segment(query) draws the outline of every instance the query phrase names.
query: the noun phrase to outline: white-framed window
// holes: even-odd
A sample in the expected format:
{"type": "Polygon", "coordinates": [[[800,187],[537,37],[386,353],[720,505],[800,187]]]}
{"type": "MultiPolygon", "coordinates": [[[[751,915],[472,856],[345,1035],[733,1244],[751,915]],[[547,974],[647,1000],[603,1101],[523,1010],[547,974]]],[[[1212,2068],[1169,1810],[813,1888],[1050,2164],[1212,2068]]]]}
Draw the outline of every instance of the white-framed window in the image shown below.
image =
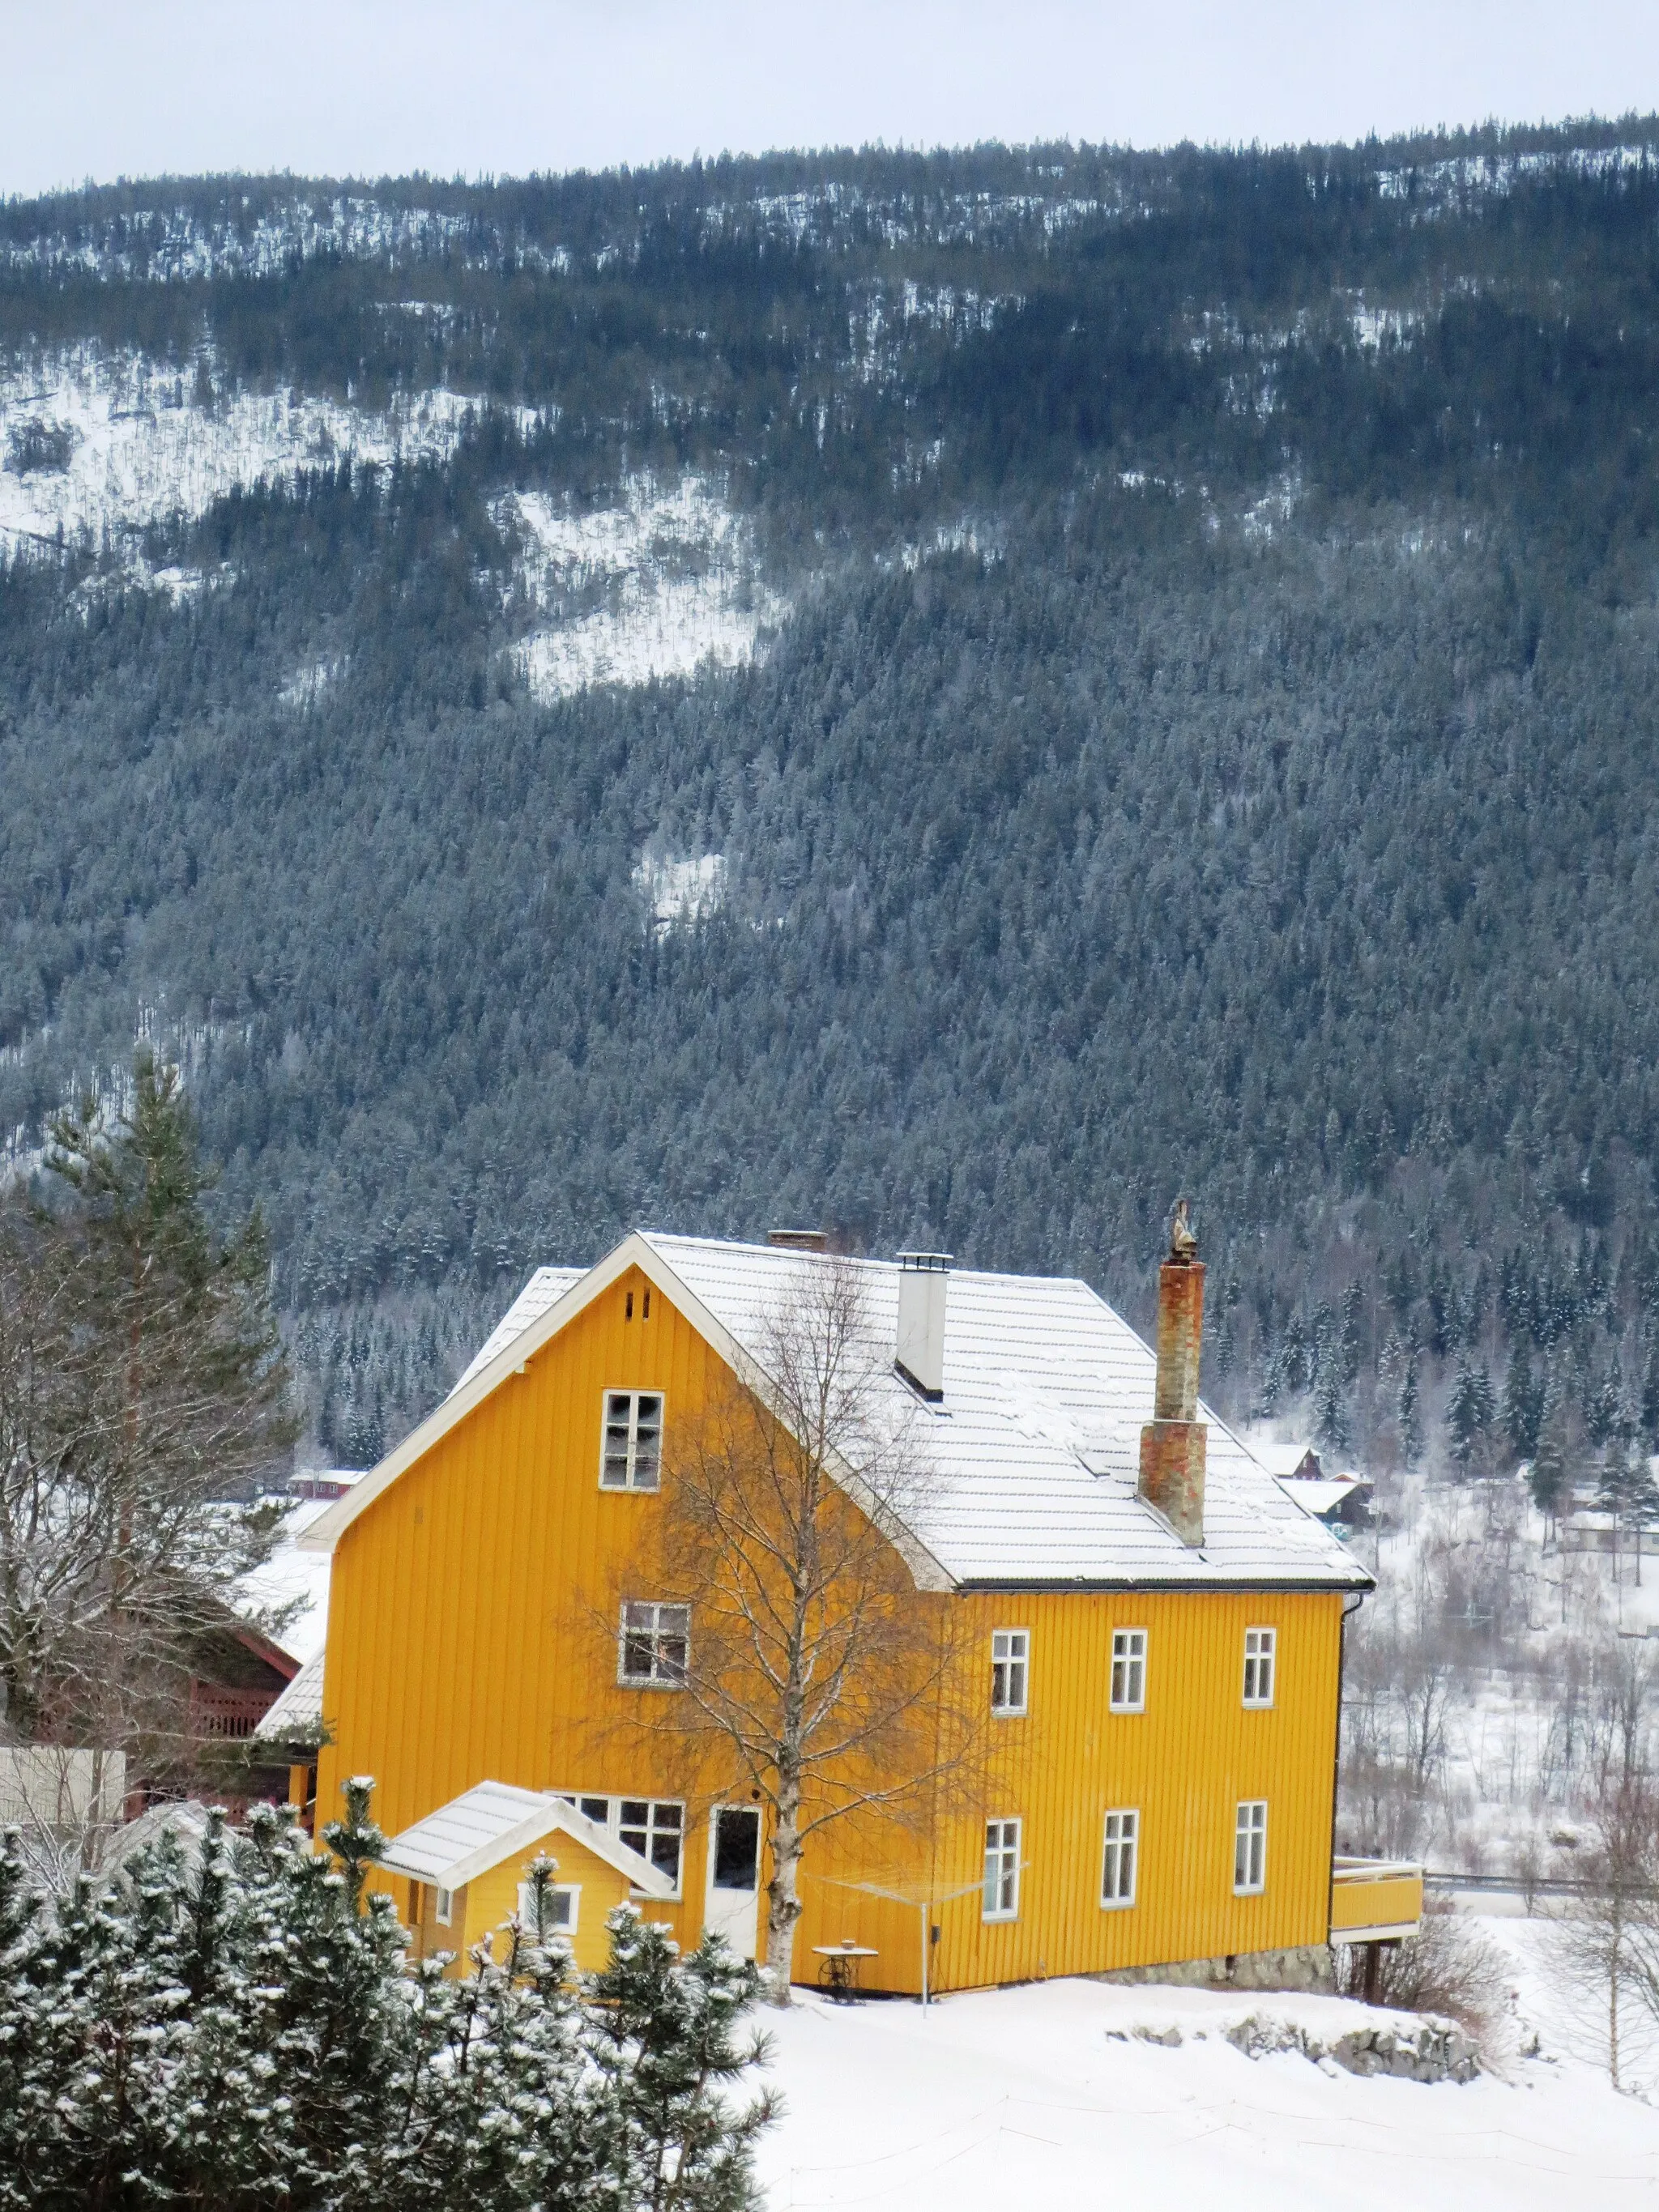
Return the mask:
{"type": "Polygon", "coordinates": [[[625,1686],[677,1689],[684,1686],[689,1648],[690,1607],[684,1605],[632,1601],[623,1602],[619,1635],[619,1681],[625,1686]]]}
{"type": "Polygon", "coordinates": [[[1237,1894],[1255,1894],[1264,1890],[1267,1813],[1266,1801],[1245,1801],[1237,1806],[1233,1889],[1237,1894]]]}
{"type": "Polygon", "coordinates": [[[984,1864],[982,1917],[988,1921],[1007,1921],[1018,1918],[1019,1887],[1021,1821],[1018,1819],[993,1820],[987,1823],[984,1864]]]}
{"type": "Polygon", "coordinates": [[[605,1393],[599,1485],[604,1489],[617,1491],[656,1492],[659,1483],[664,1401],[661,1393],[611,1390],[605,1393]]]}
{"type": "Polygon", "coordinates": [[[1121,1629],[1113,1632],[1110,1691],[1110,1707],[1113,1711],[1138,1713],[1145,1711],[1147,1645],[1147,1632],[1142,1629],[1121,1629]]]}
{"type": "Polygon", "coordinates": [[[685,1817],[684,1803],[678,1801],[652,1801],[560,1791],[554,1793],[649,1861],[673,1882],[677,1897],[679,1893],[685,1817]]]}
{"type": "Polygon", "coordinates": [[[1115,1808],[1105,1813],[1101,1901],[1103,1908],[1119,1909],[1133,1906],[1136,1900],[1138,1873],[1139,1809],[1115,1808]]]}
{"type": "Polygon", "coordinates": [[[672,1881],[678,1892],[680,1881],[684,1808],[679,1802],[618,1799],[616,1832],[620,1840],[644,1857],[672,1881]]]}
{"type": "MultiPolygon", "coordinates": [[[[543,1935],[574,1936],[578,1926],[581,1885],[550,1884],[545,1893],[545,1914],[543,1935]]],[[[520,1919],[532,1940],[536,1937],[535,1916],[536,1904],[534,1885],[526,1881],[518,1887],[518,1910],[520,1919]]]]}
{"type": "Polygon", "coordinates": [[[1270,1627],[1251,1627],[1245,1630],[1243,1703],[1246,1707],[1262,1708],[1273,1706],[1274,1701],[1276,1661],[1276,1629],[1270,1627]]]}
{"type": "Polygon", "coordinates": [[[438,1887],[434,1889],[434,1917],[436,1923],[447,1927],[452,1924],[453,1914],[454,1893],[447,1888],[438,1887]]]}
{"type": "Polygon", "coordinates": [[[1011,1629],[993,1632],[991,1708],[994,1713],[1006,1716],[1024,1715],[1027,1710],[1030,1634],[1028,1631],[1011,1629]]]}

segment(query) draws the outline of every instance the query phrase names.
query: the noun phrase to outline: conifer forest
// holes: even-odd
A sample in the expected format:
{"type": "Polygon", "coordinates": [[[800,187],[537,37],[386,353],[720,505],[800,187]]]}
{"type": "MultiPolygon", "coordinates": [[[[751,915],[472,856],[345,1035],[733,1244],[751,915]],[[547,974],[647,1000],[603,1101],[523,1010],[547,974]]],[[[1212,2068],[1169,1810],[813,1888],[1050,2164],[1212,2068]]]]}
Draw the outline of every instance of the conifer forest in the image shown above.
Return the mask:
{"type": "Polygon", "coordinates": [[[202,178],[0,205],[0,1125],[13,1167],[33,1173],[53,1117],[85,1094],[120,1096],[140,1042],[182,1068],[226,1224],[260,1210],[315,1455],[365,1465],[444,1390],[532,1265],[591,1261],[635,1224],[732,1237],[823,1224],[864,1249],[950,1249],[963,1265],[1083,1274],[1144,1327],[1170,1202],[1188,1193],[1211,1272],[1205,1389],[1224,1414],[1297,1413],[1336,1454],[1490,1470],[1659,1441],[1659,122],[1291,151],[1141,155],[1069,148],[766,157],[489,185],[202,178]]]}

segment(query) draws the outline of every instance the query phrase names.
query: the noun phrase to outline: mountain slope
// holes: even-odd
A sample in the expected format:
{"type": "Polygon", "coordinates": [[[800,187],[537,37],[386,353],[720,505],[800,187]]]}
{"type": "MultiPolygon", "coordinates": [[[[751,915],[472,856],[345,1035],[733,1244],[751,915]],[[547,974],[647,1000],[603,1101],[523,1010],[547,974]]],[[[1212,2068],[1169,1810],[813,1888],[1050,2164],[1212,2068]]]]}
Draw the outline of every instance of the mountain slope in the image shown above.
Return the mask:
{"type": "Polygon", "coordinates": [[[1620,133],[1290,155],[835,157],[480,190],[177,185],[0,210],[0,326],[13,558],[0,582],[0,1119],[23,1157],[70,1082],[110,1079],[141,1025],[184,1057],[233,1203],[265,1202],[330,1450],[368,1453],[410,1416],[530,1263],[588,1257],[632,1221],[737,1233],[823,1218],[872,1243],[937,1242],[977,1262],[1081,1271],[1137,1311],[1168,1199],[1191,1187],[1218,1268],[1211,1367],[1237,1411],[1308,1406],[1331,1441],[1409,1451],[1451,1395],[1460,1450],[1524,1451],[1552,1405],[1587,1443],[1659,1419],[1641,1389],[1655,1322],[1655,483],[1656,177],[1636,125],[1620,133]],[[119,470],[86,454],[114,417],[129,398],[119,470]]]}

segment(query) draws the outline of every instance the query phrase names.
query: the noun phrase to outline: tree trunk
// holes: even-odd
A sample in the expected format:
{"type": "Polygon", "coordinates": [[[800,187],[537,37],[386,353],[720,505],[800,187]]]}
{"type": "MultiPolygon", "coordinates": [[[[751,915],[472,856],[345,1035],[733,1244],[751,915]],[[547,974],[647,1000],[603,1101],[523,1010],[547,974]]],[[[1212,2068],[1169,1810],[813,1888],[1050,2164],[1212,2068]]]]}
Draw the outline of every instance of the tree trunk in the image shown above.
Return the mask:
{"type": "Polygon", "coordinates": [[[768,1887],[769,1910],[764,1993],[769,2002],[785,2008],[790,2003],[793,1940],[802,1908],[799,1894],[799,1869],[802,1851],[799,1830],[799,1787],[798,1778],[791,1776],[781,1780],[778,1798],[777,1818],[772,1838],[773,1870],[768,1887]]]}
{"type": "Polygon", "coordinates": [[[1620,1990],[1620,1961],[1616,1945],[1610,1965],[1609,1981],[1609,2042],[1611,2084],[1616,2092],[1620,2088],[1620,2075],[1619,1999],[1620,1990]]]}

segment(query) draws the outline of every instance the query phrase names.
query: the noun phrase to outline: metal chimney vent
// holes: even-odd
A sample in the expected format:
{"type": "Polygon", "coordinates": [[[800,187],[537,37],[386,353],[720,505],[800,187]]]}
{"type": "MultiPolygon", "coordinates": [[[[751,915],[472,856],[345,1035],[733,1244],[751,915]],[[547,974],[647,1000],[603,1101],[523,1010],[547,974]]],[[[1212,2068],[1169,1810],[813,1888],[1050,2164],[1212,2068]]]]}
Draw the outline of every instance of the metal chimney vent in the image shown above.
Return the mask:
{"type": "Polygon", "coordinates": [[[952,1255],[911,1251],[896,1255],[900,1273],[895,1369],[929,1403],[943,1399],[945,1336],[949,1273],[952,1255]]]}

